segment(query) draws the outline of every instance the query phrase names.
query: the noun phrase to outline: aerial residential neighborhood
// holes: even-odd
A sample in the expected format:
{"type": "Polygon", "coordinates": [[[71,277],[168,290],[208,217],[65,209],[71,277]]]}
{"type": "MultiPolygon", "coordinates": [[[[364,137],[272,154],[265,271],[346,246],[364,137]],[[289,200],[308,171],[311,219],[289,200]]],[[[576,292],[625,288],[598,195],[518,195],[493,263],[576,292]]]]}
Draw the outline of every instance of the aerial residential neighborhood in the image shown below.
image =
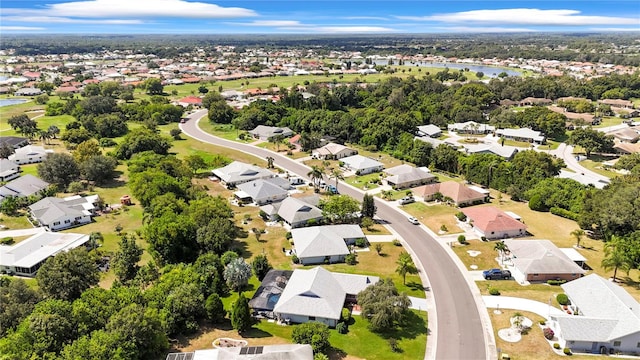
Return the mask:
{"type": "Polygon", "coordinates": [[[86,1],[93,15],[71,2],[45,4],[39,0],[29,4],[5,3],[0,48],[0,359],[286,359],[299,360],[346,359],[553,359],[570,356],[580,359],[640,355],[640,69],[636,11],[622,1],[605,6],[578,3],[544,4],[577,10],[533,9],[534,4],[474,4],[434,4],[434,10],[419,2],[400,2],[394,10],[387,3],[277,4],[172,0],[147,6],[86,1]],[[310,19],[293,20],[303,8],[310,19]],[[547,29],[547,22],[572,26],[547,29]],[[52,23],[68,34],[50,32],[52,23]],[[453,30],[462,20],[470,28],[453,30]],[[469,29],[493,21],[495,26],[469,29]]]}

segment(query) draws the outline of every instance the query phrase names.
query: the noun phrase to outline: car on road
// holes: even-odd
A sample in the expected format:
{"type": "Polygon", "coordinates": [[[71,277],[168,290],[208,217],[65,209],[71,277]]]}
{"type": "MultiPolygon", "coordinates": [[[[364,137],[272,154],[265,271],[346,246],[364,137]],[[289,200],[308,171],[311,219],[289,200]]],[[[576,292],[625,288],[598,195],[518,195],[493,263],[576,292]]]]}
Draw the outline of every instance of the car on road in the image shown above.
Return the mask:
{"type": "Polygon", "coordinates": [[[414,217],[410,217],[409,216],[408,221],[411,223],[415,225],[419,225],[419,221],[414,217]]]}
{"type": "Polygon", "coordinates": [[[181,124],[187,123],[185,122],[189,119],[185,118],[181,118],[180,121],[181,124]]]}
{"type": "Polygon", "coordinates": [[[497,268],[493,268],[495,269],[491,269],[483,271],[483,277],[487,280],[491,280],[502,279],[507,280],[511,278],[511,272],[508,270],[504,270],[497,268]]]}
{"type": "Polygon", "coordinates": [[[338,189],[333,185],[328,185],[326,188],[327,192],[331,193],[332,194],[339,194],[338,189]]]}

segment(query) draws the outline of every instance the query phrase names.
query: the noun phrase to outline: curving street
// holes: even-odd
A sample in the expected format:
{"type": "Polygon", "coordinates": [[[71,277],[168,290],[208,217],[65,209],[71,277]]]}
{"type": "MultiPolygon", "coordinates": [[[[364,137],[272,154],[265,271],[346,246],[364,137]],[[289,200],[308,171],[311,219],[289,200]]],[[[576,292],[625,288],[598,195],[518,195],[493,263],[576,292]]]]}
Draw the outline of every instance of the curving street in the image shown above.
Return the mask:
{"type": "MultiPolygon", "coordinates": [[[[416,226],[408,222],[405,214],[376,197],[377,216],[387,221],[396,233],[402,237],[418,268],[423,270],[421,276],[432,305],[429,312],[429,331],[425,359],[491,359],[496,357],[496,352],[491,325],[485,308],[476,285],[462,274],[460,263],[451,250],[442,245],[420,226],[416,226]]],[[[306,175],[310,169],[304,164],[262,148],[218,138],[201,130],[198,125],[199,120],[207,114],[207,110],[200,110],[188,116],[189,120],[185,124],[180,124],[180,128],[184,134],[200,141],[241,151],[264,159],[268,156],[274,157],[276,166],[307,179],[306,175]]],[[[364,192],[342,183],[340,192],[362,201],[364,192]]]]}

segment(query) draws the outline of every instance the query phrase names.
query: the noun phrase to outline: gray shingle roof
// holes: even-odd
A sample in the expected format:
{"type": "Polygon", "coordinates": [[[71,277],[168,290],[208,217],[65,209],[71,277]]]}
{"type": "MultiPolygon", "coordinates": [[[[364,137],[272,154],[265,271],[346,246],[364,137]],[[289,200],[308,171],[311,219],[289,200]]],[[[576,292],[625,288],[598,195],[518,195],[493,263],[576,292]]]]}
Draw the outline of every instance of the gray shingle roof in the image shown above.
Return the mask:
{"type": "Polygon", "coordinates": [[[347,157],[343,158],[341,161],[348,165],[348,167],[354,170],[362,170],[377,167],[383,166],[383,163],[361,155],[354,155],[347,157]]]}
{"type": "Polygon", "coordinates": [[[278,215],[289,224],[300,223],[298,222],[308,221],[312,219],[323,219],[322,210],[298,198],[288,197],[281,203],[278,211],[278,215]]]}
{"type": "MultiPolygon", "coordinates": [[[[241,184],[237,186],[239,190],[243,191],[251,197],[255,201],[259,201],[263,199],[274,197],[282,196],[286,196],[288,193],[288,191],[270,181],[271,179],[260,179],[241,184]]],[[[289,184],[285,179],[286,185],[290,185],[289,184]]]]}
{"type": "Polygon", "coordinates": [[[545,274],[585,274],[584,270],[569,258],[549,240],[535,240],[509,239],[504,241],[508,247],[512,255],[514,264],[523,274],[532,274],[536,273],[545,274]]]}
{"type": "Polygon", "coordinates": [[[25,175],[20,177],[9,182],[0,188],[0,197],[13,196],[29,196],[47,188],[50,184],[30,174],[25,175]]]}
{"type": "Polygon", "coordinates": [[[564,338],[568,340],[590,339],[588,341],[601,341],[608,342],[632,334],[640,332],[640,304],[627,292],[620,286],[605,279],[596,274],[592,274],[561,285],[573,304],[577,306],[582,316],[566,316],[558,317],[564,338]]]}
{"type": "Polygon", "coordinates": [[[240,183],[254,180],[267,178],[275,176],[275,174],[268,170],[257,166],[235,161],[226,166],[212,171],[215,176],[216,176],[226,183],[240,183]]]}
{"type": "Polygon", "coordinates": [[[318,226],[296,229],[292,229],[291,233],[295,246],[298,257],[302,258],[324,256],[346,255],[349,254],[349,250],[344,239],[364,238],[365,236],[358,225],[330,225],[328,226],[318,226]]]}
{"type": "Polygon", "coordinates": [[[63,217],[72,217],[92,215],[88,209],[94,208],[90,203],[95,197],[83,197],[76,196],[72,197],[66,198],[47,197],[29,206],[30,209],[36,219],[42,224],[49,225],[63,217]]]}
{"type": "Polygon", "coordinates": [[[421,181],[434,179],[436,176],[422,169],[413,167],[407,164],[403,164],[386,170],[384,172],[391,175],[387,179],[388,182],[395,184],[403,184],[411,182],[421,181]]]}

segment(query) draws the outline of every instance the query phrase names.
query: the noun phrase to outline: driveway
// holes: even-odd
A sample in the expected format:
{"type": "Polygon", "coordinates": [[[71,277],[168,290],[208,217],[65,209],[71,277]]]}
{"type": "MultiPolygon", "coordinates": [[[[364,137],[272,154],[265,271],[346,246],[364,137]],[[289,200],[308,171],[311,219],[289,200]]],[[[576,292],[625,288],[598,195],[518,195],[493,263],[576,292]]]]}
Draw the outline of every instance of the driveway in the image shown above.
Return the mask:
{"type": "MultiPolygon", "coordinates": [[[[487,308],[495,308],[516,310],[532,312],[548,320],[549,320],[550,315],[563,315],[564,313],[559,309],[546,303],[523,298],[500,296],[482,296],[483,300],[487,308]]],[[[553,299],[551,298],[548,300],[552,303],[553,299]]]]}
{"type": "MultiPolygon", "coordinates": [[[[407,215],[402,213],[398,209],[382,200],[375,197],[378,216],[386,221],[401,238],[412,256],[419,270],[424,285],[430,288],[428,303],[431,302],[433,310],[429,312],[429,328],[431,332],[427,339],[425,359],[493,359],[497,356],[491,323],[475,283],[467,279],[465,270],[458,267],[459,260],[451,250],[443,246],[423,228],[410,224],[406,219],[407,215]]],[[[275,165],[308,180],[309,167],[282,155],[260,148],[219,138],[202,131],[196,123],[207,114],[207,110],[201,110],[189,116],[191,120],[179,125],[184,134],[200,141],[237,150],[263,158],[270,156],[275,159],[275,165]]],[[[339,185],[342,193],[360,201],[365,193],[343,182],[339,185]]]]}
{"type": "MultiPolygon", "coordinates": [[[[573,146],[568,145],[562,142],[557,149],[550,152],[558,157],[563,159],[567,168],[577,173],[581,173],[595,179],[604,181],[609,182],[610,180],[608,177],[601,175],[590,170],[580,165],[573,153],[573,146]]],[[[548,152],[547,150],[539,149],[539,151],[544,152],[548,152]]]]}

